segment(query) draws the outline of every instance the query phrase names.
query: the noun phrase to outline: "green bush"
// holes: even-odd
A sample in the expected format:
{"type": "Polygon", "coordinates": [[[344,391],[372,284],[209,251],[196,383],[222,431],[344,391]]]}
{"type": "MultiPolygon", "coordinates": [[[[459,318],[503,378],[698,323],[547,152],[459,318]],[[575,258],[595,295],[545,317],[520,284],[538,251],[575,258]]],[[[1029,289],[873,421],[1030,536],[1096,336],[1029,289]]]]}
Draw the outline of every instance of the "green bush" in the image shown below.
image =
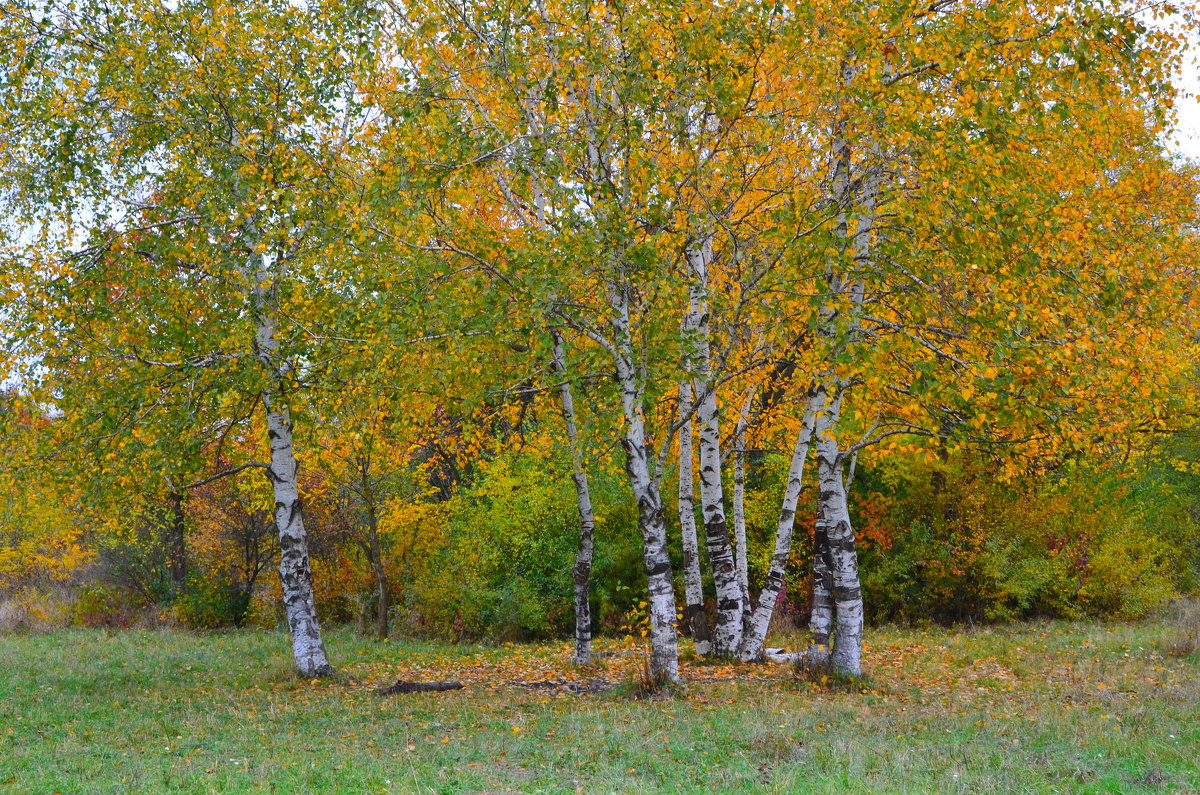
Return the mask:
{"type": "Polygon", "coordinates": [[[875,543],[865,544],[861,555],[864,596],[873,621],[942,622],[1009,620],[1035,616],[1074,618],[1088,616],[1131,618],[1144,615],[1174,595],[1195,588],[1200,547],[1200,527],[1193,498],[1157,457],[1148,457],[1135,469],[1115,473],[1075,464],[1052,475],[1005,482],[996,479],[987,461],[963,455],[943,462],[895,459],[865,476],[856,499],[860,521],[865,491],[887,507],[882,528],[874,528],[875,543]]]}
{"type": "MultiPolygon", "coordinates": [[[[572,573],[578,544],[579,520],[568,458],[561,449],[548,456],[542,453],[509,453],[479,464],[472,483],[451,500],[448,538],[429,566],[418,572],[407,590],[402,619],[405,631],[452,637],[491,637],[509,641],[565,635],[574,630],[572,573]]],[[[597,523],[597,541],[592,580],[592,597],[596,622],[600,625],[629,610],[645,584],[640,561],[640,542],[633,505],[619,473],[597,469],[589,475],[597,523]]]]}
{"type": "Polygon", "coordinates": [[[242,624],[249,606],[249,600],[234,588],[228,578],[210,576],[205,577],[189,577],[185,590],[174,600],[174,609],[180,621],[187,627],[194,629],[213,629],[242,624]]]}
{"type": "Polygon", "coordinates": [[[150,603],[138,594],[128,590],[108,585],[96,584],[82,587],[77,591],[71,610],[72,621],[77,624],[89,627],[117,627],[124,628],[132,626],[139,611],[150,603]]]}

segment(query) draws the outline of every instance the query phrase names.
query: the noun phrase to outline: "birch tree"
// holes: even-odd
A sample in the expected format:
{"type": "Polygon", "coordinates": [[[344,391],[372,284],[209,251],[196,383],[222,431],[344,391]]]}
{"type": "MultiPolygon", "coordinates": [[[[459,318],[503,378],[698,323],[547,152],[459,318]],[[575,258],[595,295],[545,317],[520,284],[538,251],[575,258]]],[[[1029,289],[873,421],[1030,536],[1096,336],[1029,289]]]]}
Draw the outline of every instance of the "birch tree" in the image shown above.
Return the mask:
{"type": "Polygon", "coordinates": [[[717,594],[717,619],[713,634],[712,651],[718,656],[731,656],[741,638],[743,603],[743,593],[738,579],[736,562],[725,515],[719,414],[716,385],[713,380],[708,301],[709,271],[713,254],[711,240],[702,238],[689,243],[685,254],[689,279],[689,304],[684,326],[684,344],[687,361],[692,363],[692,388],[696,396],[694,409],[699,430],[699,473],[702,515],[704,520],[706,545],[717,594]]]}
{"type": "Polygon", "coordinates": [[[591,663],[591,635],[592,619],[589,590],[595,539],[595,514],[592,503],[585,459],[580,439],[573,396],[566,361],[565,343],[562,333],[556,330],[553,334],[553,354],[554,372],[561,381],[559,385],[559,402],[570,449],[573,470],[572,477],[575,487],[577,504],[580,520],[580,531],[578,549],[573,575],[575,618],[575,663],[583,667],[591,663]]]}
{"type": "Polygon", "coordinates": [[[697,654],[706,655],[712,650],[706,613],[697,534],[695,510],[694,452],[692,442],[692,416],[694,412],[691,383],[686,379],[679,384],[678,475],[678,506],[685,592],[684,620],[690,632],[697,654]]]}
{"type": "MultiPolygon", "coordinates": [[[[739,289],[715,295],[714,285],[728,285],[742,249],[753,248],[770,215],[791,197],[781,185],[796,175],[768,152],[781,110],[769,67],[758,70],[754,61],[773,41],[771,15],[749,9],[715,9],[702,4],[670,9],[642,7],[595,9],[566,4],[530,4],[499,11],[449,2],[413,16],[424,21],[438,15],[461,28],[464,43],[452,58],[440,50],[426,61],[455,84],[469,122],[484,133],[496,198],[489,234],[507,240],[490,252],[477,233],[461,229],[451,248],[478,266],[481,262],[507,286],[534,287],[529,295],[554,296],[550,312],[609,359],[619,400],[619,435],[641,515],[647,573],[651,586],[653,662],[658,673],[674,658],[674,633],[661,485],[675,433],[695,414],[700,438],[702,508],[719,591],[720,654],[734,654],[741,634],[743,599],[725,517],[718,395],[728,374],[731,341],[713,341],[710,319],[746,300],[739,289]],[[557,234],[552,248],[523,231],[545,224],[557,234]],[[548,279],[543,262],[557,256],[570,265],[548,279]],[[681,413],[677,396],[681,380],[696,397],[681,413]],[[688,318],[682,335],[671,334],[675,312],[688,318]],[[739,39],[735,26],[753,19],[752,34],[739,39]],[[699,120],[704,140],[688,129],[688,116],[699,120]]],[[[473,181],[470,194],[476,207],[487,200],[487,182],[473,181]]],[[[769,270],[783,256],[777,251],[755,260],[769,270]]],[[[688,603],[699,606],[695,577],[688,575],[693,593],[688,603]]]]}
{"type": "MultiPolygon", "coordinates": [[[[337,357],[331,348],[335,335],[316,333],[338,315],[334,275],[352,258],[362,204],[351,201],[351,175],[371,173],[363,137],[373,130],[369,117],[352,115],[371,37],[371,17],[364,10],[332,4],[299,8],[281,2],[246,6],[131,2],[114,6],[29,4],[4,17],[6,29],[25,49],[6,72],[16,89],[9,99],[10,180],[19,187],[9,208],[44,231],[12,264],[36,312],[15,311],[12,319],[29,358],[42,360],[57,348],[85,351],[99,373],[158,387],[123,423],[98,435],[103,453],[117,459],[128,440],[186,422],[196,384],[203,384],[225,406],[227,427],[258,413],[265,424],[267,460],[237,462],[234,470],[263,470],[272,484],[281,554],[279,568],[296,665],[305,677],[331,673],[316,613],[298,473],[297,399],[337,357]]],[[[59,402],[66,387],[50,369],[39,385],[48,402],[59,402]]]]}
{"type": "MultiPolygon", "coordinates": [[[[1145,35],[1124,9],[1103,13],[1086,4],[1049,7],[996,5],[955,16],[953,3],[926,11],[903,11],[898,29],[881,19],[874,38],[849,28],[840,48],[845,53],[832,102],[843,110],[832,115],[830,196],[838,212],[831,230],[838,256],[829,260],[820,326],[828,375],[817,378],[827,397],[816,428],[820,503],[815,545],[812,631],[818,650],[833,635],[832,666],[841,673],[858,673],[862,614],[853,537],[845,504],[844,466],[857,451],[893,434],[941,435],[967,418],[941,388],[971,373],[986,380],[1006,366],[990,356],[1015,354],[1014,339],[1002,319],[984,320],[995,304],[977,298],[1018,291],[1025,311],[1091,293],[1087,268],[1065,265],[1073,275],[1063,282],[1059,266],[1037,242],[1039,235],[996,198],[1015,188],[1018,207],[1046,201],[1045,213],[1067,196],[1012,166],[1027,155],[1061,176],[1078,168],[1099,178],[1089,152],[1095,142],[1071,149],[1065,130],[1107,105],[1108,125],[1121,118],[1129,140],[1141,140],[1159,124],[1154,112],[1112,113],[1112,108],[1138,93],[1154,97],[1154,88],[1142,82],[1146,62],[1165,63],[1160,47],[1175,45],[1145,35]],[[982,265],[994,248],[976,238],[956,266],[926,270],[937,249],[917,230],[930,225],[957,229],[977,212],[1023,239],[1016,257],[1030,265],[1021,278],[1006,265],[982,265]],[[906,409],[871,411],[871,401],[852,401],[851,391],[885,382],[886,405],[906,409]],[[887,363],[922,361],[887,384],[887,363]],[[861,440],[839,445],[837,426],[861,428],[861,440]],[[963,199],[951,221],[941,203],[953,194],[963,199]],[[956,181],[964,173],[982,182],[960,194],[956,181]],[[1010,36],[994,35],[996,19],[1004,19],[1010,36]],[[1108,49],[1117,40],[1128,48],[1122,55],[1108,49]],[[976,280],[987,269],[987,289],[976,280]],[[909,136],[919,129],[922,145],[909,136]],[[945,170],[952,159],[958,172],[945,170]],[[947,136],[947,125],[961,132],[947,136]]],[[[1044,306],[1016,345],[1037,345],[1043,358],[1049,340],[1062,337],[1058,311],[1044,306]]],[[[937,235],[945,251],[957,250],[956,233],[937,235]]],[[[1033,402],[1063,407],[1055,397],[1028,393],[1033,402]]],[[[1161,157],[1145,150],[1136,158],[1148,165],[1161,157]]],[[[1011,433],[1024,422],[1009,413],[1011,433]]],[[[1088,380],[1074,362],[1066,369],[1088,380]]],[[[976,386],[964,388],[969,401],[976,386]]]]}

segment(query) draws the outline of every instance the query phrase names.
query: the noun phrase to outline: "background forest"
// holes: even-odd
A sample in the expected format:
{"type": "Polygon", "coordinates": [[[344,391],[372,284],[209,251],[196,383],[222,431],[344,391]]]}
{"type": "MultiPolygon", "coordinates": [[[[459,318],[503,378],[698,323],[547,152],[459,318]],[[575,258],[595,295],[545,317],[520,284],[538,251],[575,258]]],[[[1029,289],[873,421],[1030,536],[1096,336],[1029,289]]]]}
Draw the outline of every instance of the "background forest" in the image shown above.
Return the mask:
{"type": "MultiPolygon", "coordinates": [[[[869,623],[979,623],[1037,617],[1137,618],[1175,596],[1195,592],[1200,554],[1196,477],[1186,466],[1187,436],[1173,452],[1165,446],[1139,465],[1110,470],[1074,467],[1067,473],[997,482],[990,463],[965,454],[943,462],[899,455],[860,471],[849,503],[856,523],[869,623]]],[[[315,471],[308,488],[315,590],[319,613],[328,621],[353,624],[370,637],[382,632],[446,639],[524,640],[570,636],[575,622],[569,600],[578,536],[578,519],[566,451],[533,447],[479,464],[448,499],[382,494],[377,539],[389,606],[386,629],[379,623],[378,586],[366,512],[352,488],[331,486],[315,471]]],[[[42,629],[64,624],[118,627],[176,624],[201,629],[252,624],[274,629],[283,620],[276,566],[278,546],[267,490],[229,484],[192,493],[184,513],[184,567],[174,565],[171,541],[175,526],[170,506],[142,504],[113,524],[73,522],[68,512],[45,504],[55,494],[25,489],[5,507],[4,629],[42,629]]],[[[621,636],[645,631],[644,579],[635,510],[615,464],[593,479],[596,511],[605,541],[597,547],[591,582],[595,632],[621,636]]],[[[764,454],[761,467],[749,467],[746,505],[750,588],[758,593],[769,565],[780,483],[770,481],[771,454],[764,454]]],[[[780,619],[788,629],[807,626],[812,539],[808,531],[796,538],[780,619]]],[[[796,520],[811,529],[816,507],[809,503],[796,520]]]]}
{"type": "Polygon", "coordinates": [[[18,0],[0,10],[0,191],[5,213],[0,304],[6,389],[0,407],[0,630],[82,626],[288,627],[301,673],[330,673],[320,626],[351,622],[367,635],[504,640],[574,637],[578,662],[588,662],[592,635],[647,637],[653,676],[677,679],[677,635],[691,636],[697,653],[760,660],[770,628],[812,631],[808,657],[858,675],[864,624],[975,624],[1038,617],[1136,618],[1200,587],[1200,437],[1197,430],[1197,165],[1167,151],[1180,94],[1172,85],[1193,20],[1190,8],[1077,0],[889,3],[542,2],[37,2],[18,0]]]}

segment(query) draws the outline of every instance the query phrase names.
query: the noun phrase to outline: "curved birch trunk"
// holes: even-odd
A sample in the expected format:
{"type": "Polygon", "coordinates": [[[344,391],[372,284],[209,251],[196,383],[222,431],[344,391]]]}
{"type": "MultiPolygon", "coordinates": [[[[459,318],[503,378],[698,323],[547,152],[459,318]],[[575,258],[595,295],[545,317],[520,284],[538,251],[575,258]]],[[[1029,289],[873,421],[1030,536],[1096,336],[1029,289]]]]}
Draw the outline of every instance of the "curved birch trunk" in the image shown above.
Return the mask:
{"type": "Polygon", "coordinates": [[[665,517],[660,491],[651,473],[641,401],[642,396],[635,371],[628,296],[620,285],[612,284],[609,289],[616,343],[613,351],[626,429],[622,443],[626,456],[625,467],[638,508],[639,524],[643,539],[643,560],[648,582],[651,650],[650,673],[657,680],[679,682],[674,596],[665,517]]]}
{"type": "Polygon", "coordinates": [[[275,405],[271,396],[263,395],[267,412],[267,424],[271,455],[269,474],[272,482],[275,504],[275,517],[280,540],[280,574],[285,610],[291,634],[294,658],[300,673],[309,678],[331,675],[334,670],[328,661],[316,612],[312,584],[313,578],[297,478],[298,463],[294,453],[293,431],[288,407],[275,405]]]}
{"type": "Polygon", "coordinates": [[[691,633],[697,654],[706,656],[711,650],[711,641],[704,606],[704,598],[695,518],[692,434],[692,422],[687,418],[691,411],[692,397],[690,385],[685,381],[679,385],[680,417],[682,423],[678,431],[679,459],[679,476],[678,497],[684,572],[685,600],[684,619],[691,633]]]}
{"type": "Polygon", "coordinates": [[[732,507],[733,511],[734,539],[734,554],[737,579],[742,601],[742,629],[743,633],[752,608],[749,592],[748,577],[747,544],[744,503],[745,483],[745,452],[743,448],[744,438],[741,434],[734,438],[735,445],[732,507]]]}
{"type": "Polygon", "coordinates": [[[560,410],[564,420],[572,458],[573,471],[572,478],[575,486],[580,524],[580,534],[576,559],[573,571],[574,601],[576,620],[575,636],[576,640],[574,660],[576,665],[585,666],[591,664],[591,617],[589,591],[594,549],[594,535],[595,521],[584,457],[580,444],[572,393],[566,371],[565,343],[561,333],[552,330],[554,368],[559,379],[560,410]]]}
{"type": "Polygon", "coordinates": [[[807,403],[801,427],[797,435],[791,459],[777,527],[774,553],[764,586],[759,596],[758,603],[747,624],[738,652],[738,659],[745,661],[759,660],[763,654],[763,646],[779,596],[783,591],[788,564],[790,560],[796,508],[802,488],[802,476],[814,430],[816,417],[824,398],[814,392],[807,403]]]}
{"type": "Polygon", "coordinates": [[[282,278],[287,256],[280,256],[274,264],[275,273],[269,273],[262,254],[255,254],[243,271],[252,287],[249,296],[255,326],[254,349],[255,357],[267,372],[269,381],[275,388],[264,393],[262,399],[266,415],[271,462],[268,472],[274,495],[274,514],[280,541],[280,575],[284,605],[292,640],[294,659],[300,674],[309,678],[331,675],[334,670],[328,661],[316,612],[312,573],[298,482],[298,462],[295,454],[293,428],[288,407],[284,401],[283,385],[288,374],[287,365],[279,360],[276,333],[277,297],[274,290],[282,278]]]}
{"type": "Polygon", "coordinates": [[[724,507],[719,416],[715,385],[711,383],[711,363],[709,313],[707,294],[708,267],[712,257],[711,245],[706,239],[702,244],[689,247],[686,253],[691,278],[689,286],[689,312],[686,324],[690,359],[694,364],[694,388],[697,393],[696,417],[699,428],[699,447],[701,511],[704,520],[706,544],[717,597],[717,619],[713,634],[712,652],[724,658],[735,653],[741,637],[743,604],[724,507]]]}

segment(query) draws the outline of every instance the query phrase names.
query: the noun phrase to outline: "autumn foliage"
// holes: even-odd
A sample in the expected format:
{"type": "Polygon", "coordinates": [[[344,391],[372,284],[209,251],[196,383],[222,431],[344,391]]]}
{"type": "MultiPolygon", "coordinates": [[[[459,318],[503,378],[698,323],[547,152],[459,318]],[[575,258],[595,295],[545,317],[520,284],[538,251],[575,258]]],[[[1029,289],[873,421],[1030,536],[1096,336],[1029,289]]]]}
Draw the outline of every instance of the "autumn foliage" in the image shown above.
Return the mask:
{"type": "Polygon", "coordinates": [[[20,2],[0,14],[0,182],[4,184],[0,309],[6,394],[0,438],[0,592],[8,624],[178,622],[194,628],[286,625],[305,676],[331,675],[320,622],[354,623],[365,633],[518,640],[574,635],[584,665],[593,632],[648,638],[651,680],[678,679],[678,635],[692,634],[698,654],[761,661],[768,628],[811,628],[810,659],[859,676],[864,622],[987,622],[1039,616],[1139,616],[1200,582],[1195,447],[1200,173],[1168,148],[1181,95],[1170,83],[1194,24],[1190,9],[1094,2],[513,2],[426,0],[408,3],[20,2]]]}

